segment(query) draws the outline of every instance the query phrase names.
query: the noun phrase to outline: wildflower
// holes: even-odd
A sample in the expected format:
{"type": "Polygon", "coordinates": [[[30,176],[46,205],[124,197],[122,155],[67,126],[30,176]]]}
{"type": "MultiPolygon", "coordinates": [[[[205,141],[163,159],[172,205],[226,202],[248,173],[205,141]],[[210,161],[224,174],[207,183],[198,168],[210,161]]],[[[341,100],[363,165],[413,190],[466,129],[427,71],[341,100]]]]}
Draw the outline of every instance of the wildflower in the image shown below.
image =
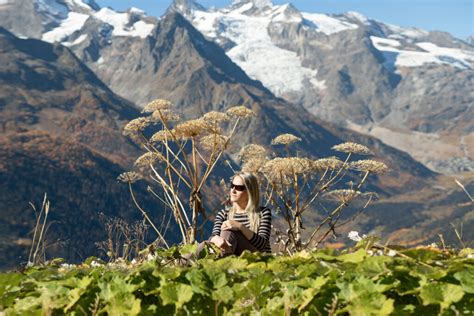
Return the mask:
{"type": "Polygon", "coordinates": [[[119,175],[117,179],[123,182],[128,183],[133,183],[141,179],[142,179],[142,177],[141,175],[137,173],[132,171],[133,172],[126,172],[119,175]]]}
{"type": "Polygon", "coordinates": [[[251,144],[242,148],[238,155],[241,160],[245,162],[251,159],[258,158],[262,158],[266,157],[266,150],[263,146],[255,144],[251,144]]]}
{"type": "Polygon", "coordinates": [[[271,142],[272,145],[276,145],[280,144],[285,145],[290,145],[296,142],[298,142],[302,140],[302,139],[291,134],[282,134],[273,139],[271,142]]]}
{"type": "Polygon", "coordinates": [[[98,267],[102,266],[102,264],[94,260],[93,260],[90,265],[92,266],[90,267],[98,267]]]}
{"type": "Polygon", "coordinates": [[[346,142],[341,144],[333,146],[332,149],[340,152],[353,153],[363,155],[368,155],[372,154],[372,153],[369,148],[363,145],[357,143],[351,142],[346,142]]]}
{"type": "Polygon", "coordinates": [[[248,118],[256,115],[254,111],[244,106],[234,106],[236,107],[232,107],[226,111],[227,114],[233,117],[244,118],[248,118]]]}
{"type": "Polygon", "coordinates": [[[367,238],[366,234],[361,237],[357,231],[350,231],[348,234],[348,238],[354,241],[358,242],[362,240],[363,239],[367,238]]]}
{"type": "Polygon", "coordinates": [[[123,135],[128,136],[134,135],[135,134],[143,130],[150,124],[150,120],[147,118],[143,117],[139,117],[130,121],[130,122],[126,124],[124,128],[123,135]]]}
{"type": "Polygon", "coordinates": [[[161,99],[157,99],[149,103],[143,108],[142,113],[152,113],[158,110],[164,110],[168,109],[171,105],[171,102],[166,100],[161,99]]]}
{"type": "Polygon", "coordinates": [[[200,139],[200,142],[203,148],[206,149],[210,151],[215,150],[221,151],[225,150],[228,144],[229,137],[218,134],[211,134],[206,136],[205,136],[200,139]]]}
{"type": "Polygon", "coordinates": [[[154,143],[168,141],[173,139],[172,135],[174,132],[174,130],[161,130],[157,132],[150,138],[150,142],[154,143]]]}
{"type": "Polygon", "coordinates": [[[228,114],[222,112],[212,111],[203,115],[202,119],[207,122],[214,123],[212,124],[224,122],[229,120],[230,118],[228,114]]]}
{"type": "Polygon", "coordinates": [[[331,157],[327,158],[324,158],[313,161],[313,169],[318,170],[324,170],[329,169],[334,170],[342,168],[344,164],[342,161],[335,157],[331,157]]]}
{"type": "Polygon", "coordinates": [[[161,153],[153,152],[147,152],[138,158],[135,162],[135,166],[140,167],[146,167],[153,164],[158,161],[164,160],[163,154],[162,156],[161,153]]]}
{"type": "Polygon", "coordinates": [[[387,252],[387,256],[392,257],[396,256],[397,254],[398,253],[394,250],[390,249],[388,253],[387,252]]]}
{"type": "Polygon", "coordinates": [[[366,253],[370,256],[374,256],[374,252],[371,250],[367,250],[366,253]]]}
{"type": "Polygon", "coordinates": [[[209,125],[202,119],[193,119],[195,120],[190,120],[182,123],[176,126],[175,131],[177,136],[181,138],[186,138],[195,137],[202,134],[208,130],[209,125]]]}
{"type": "Polygon", "coordinates": [[[325,196],[333,198],[338,200],[342,202],[342,203],[346,203],[350,201],[355,197],[361,194],[360,193],[360,192],[354,190],[348,189],[339,189],[337,190],[333,190],[329,192],[326,193],[325,196]]]}
{"type": "Polygon", "coordinates": [[[360,161],[351,162],[349,168],[357,170],[367,172],[376,173],[380,173],[384,172],[388,170],[388,168],[384,163],[373,160],[358,160],[360,161]]]}

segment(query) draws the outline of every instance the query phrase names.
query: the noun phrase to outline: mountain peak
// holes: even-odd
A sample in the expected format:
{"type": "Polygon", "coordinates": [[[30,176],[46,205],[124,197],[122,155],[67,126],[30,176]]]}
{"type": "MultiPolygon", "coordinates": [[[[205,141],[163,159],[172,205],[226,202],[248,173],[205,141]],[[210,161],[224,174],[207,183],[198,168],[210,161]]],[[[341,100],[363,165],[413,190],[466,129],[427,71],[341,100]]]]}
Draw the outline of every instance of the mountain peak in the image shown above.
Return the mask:
{"type": "Polygon", "coordinates": [[[197,10],[198,11],[206,11],[206,8],[204,7],[196,1],[194,0],[173,0],[172,4],[170,6],[167,10],[166,14],[170,12],[178,12],[184,15],[185,16],[190,15],[193,11],[197,10]]]}
{"type": "Polygon", "coordinates": [[[241,5],[249,3],[253,4],[256,7],[261,8],[273,5],[271,0],[233,0],[235,1],[231,4],[234,5],[241,5]]]}

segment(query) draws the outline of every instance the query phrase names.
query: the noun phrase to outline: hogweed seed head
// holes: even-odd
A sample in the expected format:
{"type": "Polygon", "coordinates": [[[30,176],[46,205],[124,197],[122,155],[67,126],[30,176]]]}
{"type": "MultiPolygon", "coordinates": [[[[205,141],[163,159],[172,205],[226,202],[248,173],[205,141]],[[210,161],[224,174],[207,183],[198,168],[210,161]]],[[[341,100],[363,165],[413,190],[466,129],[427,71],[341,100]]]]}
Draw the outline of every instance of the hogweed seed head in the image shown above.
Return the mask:
{"type": "Polygon", "coordinates": [[[154,143],[161,142],[169,141],[173,139],[172,134],[175,132],[172,130],[161,130],[157,132],[150,138],[150,142],[154,143]]]}
{"type": "Polygon", "coordinates": [[[266,149],[263,146],[255,144],[249,144],[241,149],[238,155],[239,159],[244,162],[245,162],[252,159],[258,158],[262,159],[266,157],[267,153],[266,149]]]}
{"type": "Polygon", "coordinates": [[[118,180],[127,183],[133,183],[143,178],[141,175],[136,172],[131,171],[129,172],[125,172],[121,174],[117,177],[118,180]]]}
{"type": "Polygon", "coordinates": [[[358,160],[360,161],[355,161],[350,163],[349,168],[356,170],[365,172],[378,173],[382,173],[388,171],[388,168],[384,163],[373,160],[358,160]]]}
{"type": "Polygon", "coordinates": [[[269,179],[277,180],[282,176],[293,176],[293,174],[299,175],[307,173],[313,171],[313,161],[307,158],[292,157],[288,157],[282,158],[278,157],[268,161],[264,166],[262,171],[266,174],[269,179]]]}
{"type": "Polygon", "coordinates": [[[273,139],[271,142],[272,145],[279,145],[277,144],[286,145],[290,145],[296,142],[298,142],[302,140],[302,139],[291,134],[282,134],[273,139]]]}
{"type": "Polygon", "coordinates": [[[327,157],[329,158],[324,158],[313,161],[313,167],[314,169],[319,171],[328,169],[332,170],[336,170],[341,168],[345,165],[342,161],[335,157],[327,157]]]}
{"type": "Polygon", "coordinates": [[[228,144],[229,137],[223,135],[217,134],[212,134],[205,136],[200,139],[201,146],[205,149],[211,151],[215,150],[220,151],[222,151],[226,149],[228,144]]]}
{"type": "Polygon", "coordinates": [[[346,142],[341,144],[333,146],[332,149],[341,152],[349,153],[353,153],[361,155],[368,155],[372,154],[372,153],[369,148],[363,145],[357,143],[351,142],[346,142]]]}
{"type": "Polygon", "coordinates": [[[157,110],[153,112],[152,112],[151,116],[148,117],[154,122],[160,122],[164,123],[171,122],[175,122],[180,120],[180,116],[176,114],[170,110],[157,110]]]}
{"type": "Polygon", "coordinates": [[[183,122],[183,123],[178,124],[175,128],[175,130],[177,137],[182,138],[186,138],[195,137],[203,134],[207,132],[209,128],[209,126],[204,120],[200,118],[201,119],[195,119],[183,122]]]}
{"type": "Polygon", "coordinates": [[[172,105],[170,101],[165,100],[161,99],[157,99],[149,103],[143,108],[142,113],[152,113],[158,110],[164,110],[169,109],[171,105],[172,105]]]}
{"type": "Polygon", "coordinates": [[[203,115],[202,119],[207,122],[214,124],[216,124],[224,122],[231,120],[230,119],[229,115],[225,113],[216,111],[212,111],[203,115]]]}
{"type": "Polygon", "coordinates": [[[256,173],[260,172],[265,165],[268,161],[269,160],[265,157],[261,156],[260,157],[256,157],[252,158],[246,160],[242,167],[242,172],[256,173]]]}
{"type": "Polygon", "coordinates": [[[324,196],[331,199],[337,200],[343,203],[345,203],[349,202],[355,197],[360,195],[361,193],[358,191],[353,190],[349,189],[337,189],[339,190],[334,190],[327,192],[324,196]]]}
{"type": "Polygon", "coordinates": [[[142,168],[147,167],[150,165],[152,165],[158,161],[163,161],[165,160],[164,156],[160,153],[154,152],[147,152],[138,158],[135,162],[135,166],[142,168]]]}
{"type": "Polygon", "coordinates": [[[134,119],[127,123],[124,128],[123,135],[128,136],[133,135],[142,131],[150,124],[150,120],[147,118],[143,117],[139,117],[139,118],[134,119]]]}
{"type": "Polygon", "coordinates": [[[232,117],[245,118],[249,118],[256,115],[254,111],[244,106],[236,106],[229,108],[226,112],[227,114],[232,117]]]}

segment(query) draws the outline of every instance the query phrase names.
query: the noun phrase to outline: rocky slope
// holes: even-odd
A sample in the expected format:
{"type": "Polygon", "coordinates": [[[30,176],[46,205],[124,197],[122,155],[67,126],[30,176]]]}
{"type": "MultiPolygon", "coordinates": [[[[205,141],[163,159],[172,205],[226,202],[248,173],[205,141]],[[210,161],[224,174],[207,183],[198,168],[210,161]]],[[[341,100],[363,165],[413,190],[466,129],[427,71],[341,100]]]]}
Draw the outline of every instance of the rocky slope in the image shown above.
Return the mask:
{"type": "MultiPolygon", "coordinates": [[[[53,45],[37,40],[22,40],[0,27],[0,184],[2,191],[0,198],[1,233],[0,252],[2,256],[0,270],[26,262],[32,230],[35,224],[35,214],[27,202],[32,201],[39,208],[44,194],[48,193],[51,204],[47,242],[52,245],[48,252],[50,256],[64,257],[71,261],[81,260],[86,256],[99,253],[94,243],[105,239],[105,233],[99,222],[99,212],[112,216],[123,217],[130,221],[141,218],[131,201],[127,186],[116,181],[117,176],[130,167],[140,150],[120,133],[124,123],[139,115],[138,110],[129,102],[116,95],[106,86],[68,49],[58,44],[53,45]]],[[[139,191],[140,201],[151,203],[142,187],[139,191]]],[[[158,209],[151,211],[156,217],[158,209]]]]}
{"type": "MultiPolygon", "coordinates": [[[[474,135],[472,122],[474,97],[471,87],[474,83],[474,54],[472,46],[445,33],[400,27],[369,19],[355,12],[332,16],[322,14],[301,12],[291,4],[275,5],[269,0],[239,0],[224,8],[208,10],[194,0],[175,0],[167,12],[180,12],[202,33],[224,49],[229,57],[253,79],[258,80],[275,95],[293,103],[300,104],[322,119],[379,138],[385,143],[404,151],[433,170],[443,173],[454,173],[472,170],[474,166],[474,135]]],[[[139,105],[149,102],[154,96],[155,81],[160,55],[150,55],[144,48],[153,46],[155,28],[158,22],[134,7],[123,13],[100,7],[92,1],[72,0],[19,0],[0,3],[0,23],[20,36],[34,37],[68,46],[115,92],[139,105]]]]}
{"type": "Polygon", "coordinates": [[[322,119],[374,136],[395,147],[405,151],[434,170],[446,173],[470,170],[474,169],[474,127],[472,123],[474,96],[471,88],[474,84],[474,48],[466,43],[442,32],[428,32],[413,28],[403,28],[369,19],[355,12],[334,16],[301,12],[290,4],[273,5],[271,1],[241,0],[221,9],[207,10],[192,1],[177,0],[171,9],[181,12],[199,30],[226,50],[227,55],[243,69],[251,78],[259,80],[275,94],[291,102],[301,104],[322,119]],[[419,144],[434,139],[437,145],[430,148],[419,144]]]}

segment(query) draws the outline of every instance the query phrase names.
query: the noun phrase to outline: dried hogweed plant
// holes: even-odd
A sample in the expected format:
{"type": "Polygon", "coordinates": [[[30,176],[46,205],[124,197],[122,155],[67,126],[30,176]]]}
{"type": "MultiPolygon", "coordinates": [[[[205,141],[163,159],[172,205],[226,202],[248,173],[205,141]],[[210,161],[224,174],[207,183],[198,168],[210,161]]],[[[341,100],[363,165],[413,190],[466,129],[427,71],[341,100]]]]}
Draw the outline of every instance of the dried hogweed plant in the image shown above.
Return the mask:
{"type": "MultiPolygon", "coordinates": [[[[201,198],[201,190],[228,146],[240,121],[255,115],[253,111],[243,106],[232,107],[225,112],[212,111],[198,118],[181,122],[179,117],[171,111],[171,102],[164,100],[155,100],[144,107],[142,112],[144,116],[131,121],[124,127],[124,134],[141,144],[146,152],[136,160],[135,165],[142,173],[149,173],[151,179],[157,183],[162,190],[162,194],[159,194],[149,187],[149,191],[169,209],[181,233],[183,243],[193,243],[196,238],[198,223],[198,216],[206,217],[201,198]],[[153,127],[159,128],[150,138],[145,131],[153,127]],[[182,200],[187,198],[187,203],[182,200]]],[[[133,200],[158,235],[163,244],[167,246],[163,231],[154,225],[145,212],[136,201],[131,184],[140,177],[134,171],[120,175],[120,179],[128,184],[133,200]]]]}
{"type": "Polygon", "coordinates": [[[370,174],[379,173],[387,170],[385,164],[372,160],[349,161],[354,154],[363,155],[372,154],[368,148],[359,144],[348,142],[335,146],[331,149],[347,154],[343,161],[335,157],[324,158],[316,160],[297,156],[291,156],[291,145],[302,139],[290,134],[284,134],[277,137],[272,141],[272,145],[284,145],[286,156],[269,158],[266,149],[260,145],[252,144],[247,146],[242,149],[239,156],[242,162],[242,170],[259,174],[263,184],[265,200],[274,207],[276,211],[281,213],[287,226],[286,233],[277,234],[277,242],[281,244],[288,253],[318,246],[330,233],[334,232],[343,211],[356,198],[367,198],[363,208],[366,208],[374,193],[361,193],[361,187],[370,174]],[[337,202],[336,207],[325,215],[321,221],[303,241],[303,216],[317,201],[329,199],[337,202]],[[342,180],[350,170],[362,173],[358,184],[352,183],[349,188],[340,188],[342,180]]]}

